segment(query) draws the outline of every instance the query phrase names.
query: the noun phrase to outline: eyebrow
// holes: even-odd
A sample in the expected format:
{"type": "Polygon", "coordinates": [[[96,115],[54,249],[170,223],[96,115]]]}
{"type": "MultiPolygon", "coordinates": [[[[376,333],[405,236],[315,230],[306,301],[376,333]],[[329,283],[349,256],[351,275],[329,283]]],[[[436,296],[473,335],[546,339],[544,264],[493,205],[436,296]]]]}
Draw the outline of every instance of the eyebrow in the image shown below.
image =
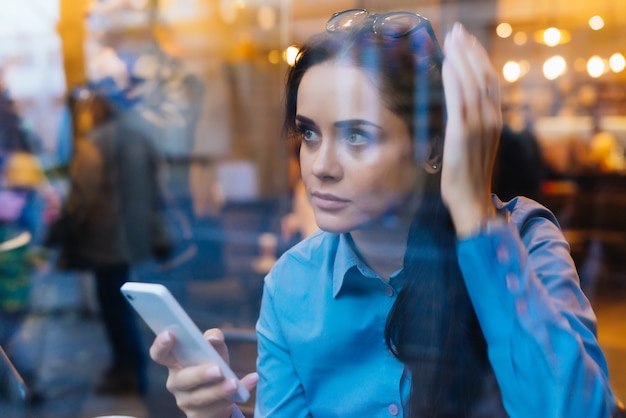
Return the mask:
{"type": "MultiPolygon", "coordinates": [[[[369,121],[361,119],[351,119],[349,120],[334,122],[334,126],[341,129],[357,125],[365,125],[373,127],[379,130],[384,130],[381,126],[369,121]]],[[[296,115],[296,121],[305,124],[312,126],[317,126],[315,122],[311,119],[300,115],[296,115]]]]}

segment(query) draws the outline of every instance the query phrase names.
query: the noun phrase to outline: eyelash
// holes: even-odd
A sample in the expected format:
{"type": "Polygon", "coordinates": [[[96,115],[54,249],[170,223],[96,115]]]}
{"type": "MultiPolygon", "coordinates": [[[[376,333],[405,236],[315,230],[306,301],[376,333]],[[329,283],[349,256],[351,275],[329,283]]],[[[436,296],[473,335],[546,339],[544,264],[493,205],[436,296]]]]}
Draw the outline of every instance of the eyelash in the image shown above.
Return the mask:
{"type": "MultiPolygon", "coordinates": [[[[353,147],[364,147],[377,141],[377,136],[364,130],[353,127],[349,127],[347,128],[339,129],[337,132],[337,138],[353,147]],[[350,137],[357,135],[365,139],[357,143],[351,142],[350,137]]],[[[306,135],[309,134],[319,136],[319,134],[313,127],[301,124],[296,127],[298,135],[303,143],[314,141],[317,138],[307,138],[306,135]]]]}
{"type": "Polygon", "coordinates": [[[318,134],[315,130],[308,126],[304,125],[298,125],[296,129],[298,134],[302,141],[303,142],[309,142],[310,140],[311,139],[306,139],[305,136],[307,133],[318,134]]]}
{"type": "Polygon", "coordinates": [[[376,141],[376,136],[366,131],[360,129],[354,128],[347,128],[340,131],[338,135],[344,141],[353,146],[364,146],[372,143],[376,141]],[[364,138],[363,142],[356,144],[351,142],[350,137],[354,136],[357,135],[364,138]]]}

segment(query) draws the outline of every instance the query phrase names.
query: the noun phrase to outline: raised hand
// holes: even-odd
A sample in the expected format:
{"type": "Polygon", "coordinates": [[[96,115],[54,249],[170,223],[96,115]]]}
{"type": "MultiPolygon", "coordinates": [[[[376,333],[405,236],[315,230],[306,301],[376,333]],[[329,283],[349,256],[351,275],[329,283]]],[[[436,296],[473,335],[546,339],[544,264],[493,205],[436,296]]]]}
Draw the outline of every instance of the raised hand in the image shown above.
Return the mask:
{"type": "Polygon", "coordinates": [[[461,24],[456,23],[444,42],[445,58],[443,68],[443,78],[448,118],[447,123],[443,157],[441,190],[442,196],[450,211],[458,236],[470,234],[485,220],[494,215],[494,209],[491,199],[491,180],[495,156],[502,127],[502,117],[500,107],[500,95],[498,78],[483,47],[474,36],[470,35],[461,24]]]}

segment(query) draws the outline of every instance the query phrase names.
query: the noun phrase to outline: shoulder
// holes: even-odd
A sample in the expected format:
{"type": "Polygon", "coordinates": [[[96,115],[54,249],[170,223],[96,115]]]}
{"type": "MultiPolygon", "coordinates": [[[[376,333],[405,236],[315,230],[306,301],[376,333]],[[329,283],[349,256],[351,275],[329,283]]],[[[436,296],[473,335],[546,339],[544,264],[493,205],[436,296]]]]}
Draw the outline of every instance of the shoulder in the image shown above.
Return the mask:
{"type": "Polygon", "coordinates": [[[266,285],[270,290],[277,287],[282,288],[307,287],[307,282],[311,282],[322,273],[326,273],[330,274],[334,265],[335,256],[340,242],[340,235],[322,231],[317,231],[286,251],[277,261],[266,278],[266,285]]]}
{"type": "MultiPolygon", "coordinates": [[[[559,253],[563,250],[569,254],[569,245],[566,239],[555,215],[547,208],[541,204],[529,198],[518,196],[505,203],[500,202],[500,208],[504,209],[509,213],[511,222],[519,232],[520,237],[526,248],[532,253],[539,250],[542,252],[553,252],[558,248],[559,253]]],[[[495,206],[499,207],[497,201],[495,206]]]]}
{"type": "Polygon", "coordinates": [[[340,235],[322,231],[317,231],[295,245],[285,252],[278,260],[272,270],[275,271],[282,271],[297,268],[314,268],[318,269],[328,263],[332,262],[332,257],[335,254],[340,242],[340,235]]]}
{"type": "Polygon", "coordinates": [[[534,223],[548,223],[560,230],[560,226],[556,217],[548,208],[536,201],[522,196],[515,197],[507,202],[501,202],[498,198],[494,196],[494,201],[498,210],[505,210],[509,214],[511,222],[516,225],[521,234],[534,223]]]}

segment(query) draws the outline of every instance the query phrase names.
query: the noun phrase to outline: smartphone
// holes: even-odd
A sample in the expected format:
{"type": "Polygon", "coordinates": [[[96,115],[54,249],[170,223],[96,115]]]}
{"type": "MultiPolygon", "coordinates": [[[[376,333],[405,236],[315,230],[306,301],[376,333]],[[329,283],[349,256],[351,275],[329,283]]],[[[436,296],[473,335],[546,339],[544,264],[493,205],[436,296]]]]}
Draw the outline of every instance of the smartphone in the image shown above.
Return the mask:
{"type": "MultiPolygon", "coordinates": [[[[172,350],[179,362],[184,366],[191,366],[209,362],[213,362],[219,365],[225,377],[239,380],[233,371],[212,346],[209,342],[204,339],[203,334],[165,286],[153,283],[131,282],[126,282],[120,289],[124,296],[155,334],[168,330],[173,334],[176,340],[172,350]]],[[[237,392],[228,398],[235,402],[246,402],[250,395],[248,390],[241,383],[237,392]]]]}

